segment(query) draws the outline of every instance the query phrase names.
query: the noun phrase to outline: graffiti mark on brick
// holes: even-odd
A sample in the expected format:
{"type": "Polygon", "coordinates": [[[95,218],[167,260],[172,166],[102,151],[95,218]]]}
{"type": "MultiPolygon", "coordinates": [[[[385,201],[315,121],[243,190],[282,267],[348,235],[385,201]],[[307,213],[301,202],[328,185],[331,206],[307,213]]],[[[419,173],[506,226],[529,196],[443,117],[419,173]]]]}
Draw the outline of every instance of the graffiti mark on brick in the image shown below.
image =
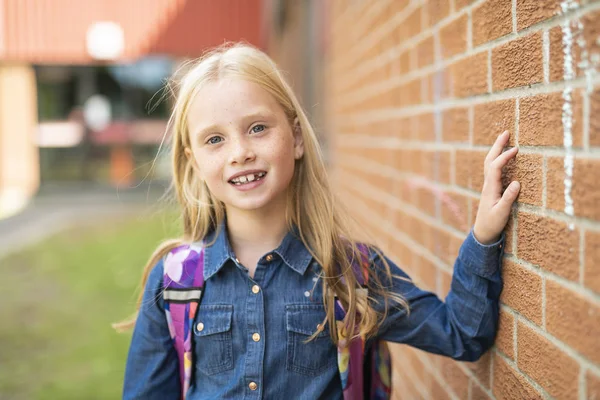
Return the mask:
{"type": "Polygon", "coordinates": [[[468,228],[467,216],[463,212],[460,207],[449,195],[429,181],[422,178],[411,178],[406,181],[405,186],[410,190],[425,189],[431,193],[442,202],[442,206],[446,206],[459,224],[461,229],[466,231],[468,228]]]}

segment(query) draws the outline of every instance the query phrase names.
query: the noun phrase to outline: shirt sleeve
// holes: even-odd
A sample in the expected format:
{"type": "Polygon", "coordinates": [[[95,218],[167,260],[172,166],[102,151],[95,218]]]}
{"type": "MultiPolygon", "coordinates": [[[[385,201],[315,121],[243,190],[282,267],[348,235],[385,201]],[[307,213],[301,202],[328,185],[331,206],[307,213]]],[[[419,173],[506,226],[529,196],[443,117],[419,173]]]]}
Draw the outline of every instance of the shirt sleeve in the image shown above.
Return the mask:
{"type": "MultiPolygon", "coordinates": [[[[474,361],[480,358],[493,344],[497,329],[499,309],[499,298],[502,288],[500,269],[503,253],[504,233],[499,241],[490,245],[483,245],[476,240],[471,230],[461,247],[455,263],[450,291],[444,303],[433,293],[419,289],[411,280],[393,279],[392,290],[402,295],[408,303],[410,312],[395,306],[391,306],[376,338],[388,341],[407,344],[426,351],[451,357],[457,360],[474,361]]],[[[409,279],[408,275],[384,255],[393,274],[409,279]]],[[[383,263],[379,257],[375,256],[371,265],[378,274],[384,272],[383,263]]],[[[375,296],[374,307],[383,312],[383,302],[375,296]]],[[[390,281],[382,278],[384,284],[390,281]]]]}
{"type": "Polygon", "coordinates": [[[150,400],[180,399],[180,385],[177,354],[168,328],[162,295],[163,265],[162,259],[154,267],[150,273],[144,291],[143,299],[134,329],[127,359],[123,391],[123,400],[139,399],[150,400]]]}

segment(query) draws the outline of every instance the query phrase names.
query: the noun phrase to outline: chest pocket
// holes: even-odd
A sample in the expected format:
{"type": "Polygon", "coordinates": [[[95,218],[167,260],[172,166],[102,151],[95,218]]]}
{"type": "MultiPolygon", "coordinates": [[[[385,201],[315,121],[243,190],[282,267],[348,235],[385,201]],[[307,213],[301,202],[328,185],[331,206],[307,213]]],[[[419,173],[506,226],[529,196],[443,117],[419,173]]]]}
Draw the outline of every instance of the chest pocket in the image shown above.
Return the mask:
{"type": "Polygon", "coordinates": [[[231,326],[233,311],[233,305],[200,305],[193,330],[195,342],[196,368],[208,375],[212,375],[229,370],[233,368],[232,342],[232,335],[231,326]]]}
{"type": "Polygon", "coordinates": [[[317,329],[317,324],[322,324],[326,314],[323,305],[300,304],[302,305],[286,305],[286,312],[287,344],[287,357],[286,366],[287,370],[309,376],[315,376],[330,368],[334,367],[337,363],[337,350],[332,341],[330,336],[329,327],[326,325],[325,329],[318,334],[316,338],[309,342],[305,342],[317,329]]]}

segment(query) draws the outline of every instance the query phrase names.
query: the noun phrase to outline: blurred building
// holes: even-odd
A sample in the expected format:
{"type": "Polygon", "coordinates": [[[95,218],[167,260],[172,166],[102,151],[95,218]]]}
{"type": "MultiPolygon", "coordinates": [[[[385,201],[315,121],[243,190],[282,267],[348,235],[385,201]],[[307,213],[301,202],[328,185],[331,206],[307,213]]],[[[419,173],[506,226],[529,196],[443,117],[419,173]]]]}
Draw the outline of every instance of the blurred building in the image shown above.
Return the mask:
{"type": "Polygon", "coordinates": [[[243,40],[261,47],[261,22],[263,13],[261,0],[90,0],[85,2],[74,0],[7,0],[0,3],[0,218],[21,208],[36,191],[45,174],[57,173],[61,164],[81,158],[81,168],[68,168],[82,174],[74,178],[86,178],[86,170],[97,170],[90,158],[98,154],[109,159],[109,180],[126,180],[133,170],[132,151],[154,143],[163,136],[167,111],[164,104],[150,118],[145,107],[147,100],[160,86],[179,60],[200,55],[205,49],[230,40],[243,40]]]}

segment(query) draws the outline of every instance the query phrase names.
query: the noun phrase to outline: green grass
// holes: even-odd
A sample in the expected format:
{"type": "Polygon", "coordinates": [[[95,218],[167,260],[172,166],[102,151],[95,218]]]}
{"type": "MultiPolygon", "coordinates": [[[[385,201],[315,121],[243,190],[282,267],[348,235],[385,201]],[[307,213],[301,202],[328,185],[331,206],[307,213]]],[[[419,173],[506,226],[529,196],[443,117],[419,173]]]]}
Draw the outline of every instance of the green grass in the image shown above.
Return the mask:
{"type": "Polygon", "coordinates": [[[177,235],[178,224],[174,212],[150,216],[135,216],[105,221],[92,227],[74,229],[58,235],[19,253],[0,260],[0,291],[2,298],[0,305],[0,399],[120,399],[124,369],[131,334],[118,334],[109,325],[131,314],[135,308],[135,297],[143,267],[151,253],[164,238],[177,235]]]}

